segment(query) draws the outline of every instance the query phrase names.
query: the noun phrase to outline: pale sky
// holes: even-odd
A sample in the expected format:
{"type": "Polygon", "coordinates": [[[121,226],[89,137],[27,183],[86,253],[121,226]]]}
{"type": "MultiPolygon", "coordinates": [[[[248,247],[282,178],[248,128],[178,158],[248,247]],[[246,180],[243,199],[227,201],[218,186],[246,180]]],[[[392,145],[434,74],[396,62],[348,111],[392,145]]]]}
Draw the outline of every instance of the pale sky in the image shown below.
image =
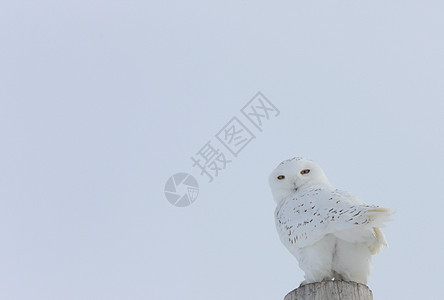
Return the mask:
{"type": "Polygon", "coordinates": [[[0,299],[225,299],[281,299],[304,279],[295,259],[280,242],[274,226],[274,204],[268,184],[268,175],[282,160],[301,155],[320,163],[333,186],[353,192],[368,203],[396,209],[394,220],[383,229],[390,247],[374,258],[369,285],[376,299],[433,299],[441,293],[443,254],[442,196],[436,190],[443,185],[444,13],[443,1],[218,1],[73,1],[8,1],[0,5],[0,177],[0,299]],[[166,200],[164,188],[169,176],[181,172],[193,174],[200,186],[198,198],[189,207],[175,207],[166,200]],[[209,183],[190,160],[209,140],[232,161],[209,183]],[[235,116],[256,136],[235,156],[223,148],[216,135],[235,116]],[[259,90],[281,112],[264,123],[261,133],[240,111],[259,90]]]}

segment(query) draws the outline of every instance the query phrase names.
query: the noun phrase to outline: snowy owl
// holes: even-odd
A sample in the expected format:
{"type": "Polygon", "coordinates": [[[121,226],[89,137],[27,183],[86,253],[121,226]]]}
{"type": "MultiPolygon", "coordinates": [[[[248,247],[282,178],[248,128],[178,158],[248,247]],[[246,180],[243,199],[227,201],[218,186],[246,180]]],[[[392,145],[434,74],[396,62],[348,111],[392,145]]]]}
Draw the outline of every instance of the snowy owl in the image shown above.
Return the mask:
{"type": "Polygon", "coordinates": [[[280,240],[298,261],[300,267],[305,273],[305,279],[300,285],[334,279],[350,281],[367,284],[371,265],[371,255],[379,253],[387,243],[380,228],[389,220],[391,213],[390,209],[368,205],[352,194],[335,188],[330,184],[322,169],[311,160],[296,157],[282,162],[270,175],[269,181],[273,196],[277,204],[275,212],[275,221],[280,240]]]}

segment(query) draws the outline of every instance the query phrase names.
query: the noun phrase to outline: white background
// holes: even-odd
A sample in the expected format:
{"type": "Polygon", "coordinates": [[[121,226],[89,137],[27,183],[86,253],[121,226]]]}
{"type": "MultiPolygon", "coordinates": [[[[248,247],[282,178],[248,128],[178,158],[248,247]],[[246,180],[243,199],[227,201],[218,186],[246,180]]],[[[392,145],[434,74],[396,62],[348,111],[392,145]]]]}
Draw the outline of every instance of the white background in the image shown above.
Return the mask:
{"type": "Polygon", "coordinates": [[[274,228],[274,205],[268,185],[268,174],[284,159],[302,155],[319,163],[335,186],[355,193],[366,202],[396,209],[394,220],[384,231],[391,247],[375,257],[370,283],[375,299],[434,299],[441,293],[443,237],[443,144],[444,6],[441,1],[177,1],[10,1],[0,4],[0,205],[0,299],[281,299],[304,279],[296,261],[280,243],[274,228]],[[262,91],[282,112],[264,125],[264,129],[214,181],[210,183],[193,168],[190,158],[230,120],[257,91],[262,91]],[[193,172],[201,185],[197,201],[187,208],[173,207],[162,194],[166,180],[176,172],[193,172]]]}

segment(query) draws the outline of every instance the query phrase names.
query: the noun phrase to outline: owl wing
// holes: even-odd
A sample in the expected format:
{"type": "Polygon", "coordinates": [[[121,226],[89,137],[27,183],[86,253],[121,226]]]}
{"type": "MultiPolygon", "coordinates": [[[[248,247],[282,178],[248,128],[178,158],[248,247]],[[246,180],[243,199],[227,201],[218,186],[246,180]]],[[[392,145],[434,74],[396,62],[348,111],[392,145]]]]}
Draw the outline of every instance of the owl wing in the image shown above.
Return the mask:
{"type": "Polygon", "coordinates": [[[343,240],[353,243],[366,243],[372,254],[378,254],[383,248],[388,246],[385,237],[380,228],[385,226],[385,223],[391,220],[390,218],[393,212],[389,209],[372,205],[368,205],[352,194],[345,191],[337,190],[332,192],[333,198],[338,206],[330,213],[331,220],[328,231],[343,240]]]}
{"type": "Polygon", "coordinates": [[[296,192],[295,194],[284,200],[276,207],[275,216],[276,227],[281,240],[289,249],[296,248],[301,248],[312,245],[324,237],[328,232],[329,222],[326,216],[325,209],[328,203],[324,200],[328,198],[324,189],[311,189],[309,190],[296,192]]]}
{"type": "MultiPolygon", "coordinates": [[[[386,221],[388,221],[391,213],[388,209],[367,205],[361,200],[350,193],[328,187],[323,188],[318,188],[296,193],[292,196],[282,201],[276,209],[275,213],[276,227],[282,242],[289,248],[301,248],[312,245],[321,239],[326,235],[332,233],[338,237],[351,242],[363,242],[367,241],[371,245],[379,233],[383,237],[382,232],[375,232],[374,228],[382,227],[386,221]]],[[[381,244],[384,245],[386,239],[380,239],[381,244]]]]}

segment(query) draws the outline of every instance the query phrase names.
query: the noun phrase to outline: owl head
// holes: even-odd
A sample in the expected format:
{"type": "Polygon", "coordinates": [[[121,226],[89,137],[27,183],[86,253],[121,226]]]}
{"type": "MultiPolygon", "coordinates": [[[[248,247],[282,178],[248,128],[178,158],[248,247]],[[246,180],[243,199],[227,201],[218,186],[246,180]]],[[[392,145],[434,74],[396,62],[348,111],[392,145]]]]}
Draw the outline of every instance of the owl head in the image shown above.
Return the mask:
{"type": "Polygon", "coordinates": [[[312,187],[318,185],[330,185],[329,181],[320,166],[308,159],[297,157],[283,161],[277,167],[269,176],[269,182],[274,199],[277,203],[301,189],[312,187]]]}

